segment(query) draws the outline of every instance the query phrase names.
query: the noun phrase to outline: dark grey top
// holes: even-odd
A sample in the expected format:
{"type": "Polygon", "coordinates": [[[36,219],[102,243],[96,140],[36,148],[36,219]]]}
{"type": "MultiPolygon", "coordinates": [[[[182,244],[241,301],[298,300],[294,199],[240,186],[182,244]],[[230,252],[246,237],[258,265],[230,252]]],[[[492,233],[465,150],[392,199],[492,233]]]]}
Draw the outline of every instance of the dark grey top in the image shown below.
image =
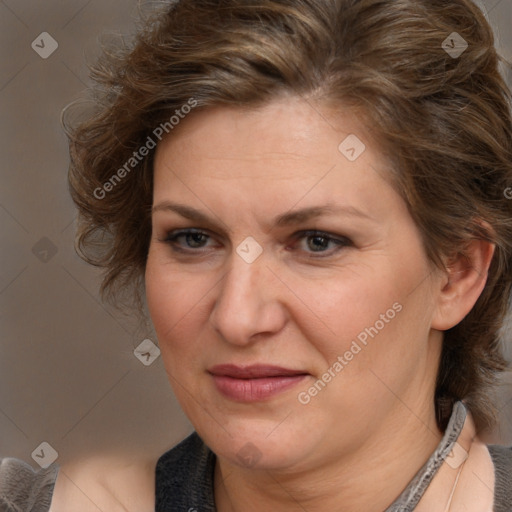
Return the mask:
{"type": "Polygon", "coordinates": [[[512,512],[512,447],[508,447],[496,445],[490,445],[489,450],[495,466],[495,476],[496,480],[495,485],[495,497],[494,512],[512,512]]]}
{"type": "MultiPolygon", "coordinates": [[[[156,512],[215,512],[213,481],[215,462],[215,455],[195,432],[179,444],[161,456],[156,464],[156,512]]],[[[58,470],[56,465],[36,472],[26,463],[13,458],[0,460],[0,512],[47,512],[50,507],[51,499],[58,470]]],[[[435,451],[406,488],[385,512],[412,512],[460,434],[466,415],[466,409],[460,401],[455,406],[449,423],[443,438],[435,451]]],[[[492,444],[489,449],[495,468],[495,501],[494,512],[512,512],[512,448],[492,444]]]]}

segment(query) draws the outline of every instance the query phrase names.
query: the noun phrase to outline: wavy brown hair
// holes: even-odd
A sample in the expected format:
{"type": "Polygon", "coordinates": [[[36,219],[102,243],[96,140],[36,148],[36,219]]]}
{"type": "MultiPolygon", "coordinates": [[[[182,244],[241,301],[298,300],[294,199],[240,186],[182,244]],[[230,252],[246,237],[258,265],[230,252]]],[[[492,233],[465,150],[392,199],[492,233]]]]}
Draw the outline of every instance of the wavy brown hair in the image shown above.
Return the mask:
{"type": "Polygon", "coordinates": [[[487,395],[506,364],[501,353],[499,335],[511,293],[512,273],[512,202],[503,193],[512,185],[512,128],[509,90],[499,72],[499,57],[494,46],[493,33],[482,12],[469,0],[238,0],[180,0],[145,21],[131,45],[116,49],[109,48],[93,69],[95,110],[79,123],[66,123],[71,157],[69,180],[72,197],[79,210],[77,250],[85,260],[106,270],[101,290],[104,299],[125,304],[126,297],[132,297],[141,311],[144,297],[144,274],[150,238],[154,151],[141,151],[160,125],[170,132],[192,101],[198,110],[220,105],[256,107],[287,93],[327,104],[353,108],[363,119],[394,168],[390,180],[403,197],[423,237],[426,252],[433,265],[442,268],[442,257],[463,253],[467,242],[475,238],[490,240],[496,247],[485,288],[473,309],[461,323],[446,332],[436,388],[436,409],[440,428],[444,430],[453,401],[464,398],[480,429],[491,425],[496,414],[487,395]],[[444,50],[459,46],[461,36],[468,46],[458,57],[444,50]]]}

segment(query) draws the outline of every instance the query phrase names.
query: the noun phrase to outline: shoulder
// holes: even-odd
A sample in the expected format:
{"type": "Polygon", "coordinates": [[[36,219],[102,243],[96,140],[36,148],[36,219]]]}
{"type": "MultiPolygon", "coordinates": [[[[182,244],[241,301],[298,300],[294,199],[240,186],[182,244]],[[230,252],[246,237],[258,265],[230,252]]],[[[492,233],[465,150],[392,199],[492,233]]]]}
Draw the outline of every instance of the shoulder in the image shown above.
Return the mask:
{"type": "Polygon", "coordinates": [[[196,508],[203,511],[215,510],[213,494],[213,475],[215,464],[215,455],[204,443],[198,434],[195,432],[159,458],[156,468],[156,507],[158,511],[165,512],[179,509],[187,510],[196,508]]]}
{"type": "Polygon", "coordinates": [[[155,481],[154,477],[156,459],[150,456],[133,453],[100,453],[84,458],[76,459],[63,464],[56,482],[50,512],[90,512],[94,511],[123,512],[147,512],[154,511],[155,481]]]}
{"type": "Polygon", "coordinates": [[[499,445],[488,445],[489,452],[493,461],[495,469],[495,512],[508,512],[510,509],[510,505],[512,502],[512,447],[508,447],[499,445]]]}
{"type": "Polygon", "coordinates": [[[45,512],[49,510],[53,492],[58,472],[58,467],[54,465],[47,468],[36,471],[28,464],[18,459],[12,458],[4,458],[0,460],[0,510],[7,512],[45,512]]]}

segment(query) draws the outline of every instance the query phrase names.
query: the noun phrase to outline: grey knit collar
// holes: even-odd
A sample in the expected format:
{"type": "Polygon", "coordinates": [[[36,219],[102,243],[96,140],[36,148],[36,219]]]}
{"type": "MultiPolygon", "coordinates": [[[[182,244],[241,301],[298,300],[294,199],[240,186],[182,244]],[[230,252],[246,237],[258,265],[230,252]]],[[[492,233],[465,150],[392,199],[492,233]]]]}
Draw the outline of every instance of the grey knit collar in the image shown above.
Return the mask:
{"type": "Polygon", "coordinates": [[[444,435],[436,450],[428,460],[393,504],[384,511],[387,512],[412,512],[424,494],[426,490],[444,461],[451,451],[463,428],[467,414],[466,408],[462,402],[458,401],[454,405],[450,419],[444,435]]]}

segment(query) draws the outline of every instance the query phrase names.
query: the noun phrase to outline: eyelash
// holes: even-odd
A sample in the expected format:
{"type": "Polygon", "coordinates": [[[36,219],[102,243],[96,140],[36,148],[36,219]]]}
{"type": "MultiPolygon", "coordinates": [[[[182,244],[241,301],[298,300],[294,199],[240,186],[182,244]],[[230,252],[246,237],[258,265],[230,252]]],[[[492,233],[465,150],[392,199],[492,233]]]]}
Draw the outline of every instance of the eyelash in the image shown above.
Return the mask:
{"type": "MultiPolygon", "coordinates": [[[[332,256],[344,247],[349,247],[353,245],[352,241],[346,237],[340,236],[334,236],[323,231],[315,230],[304,230],[293,235],[294,244],[302,239],[313,238],[320,238],[325,240],[328,244],[332,242],[338,246],[334,250],[326,251],[307,251],[311,258],[319,258],[332,256]]],[[[214,238],[206,232],[199,229],[187,229],[185,230],[178,230],[167,233],[166,237],[161,241],[171,246],[172,250],[179,253],[191,255],[205,252],[203,247],[197,248],[184,248],[177,243],[180,238],[192,235],[200,235],[207,237],[206,242],[214,238]]]]}

